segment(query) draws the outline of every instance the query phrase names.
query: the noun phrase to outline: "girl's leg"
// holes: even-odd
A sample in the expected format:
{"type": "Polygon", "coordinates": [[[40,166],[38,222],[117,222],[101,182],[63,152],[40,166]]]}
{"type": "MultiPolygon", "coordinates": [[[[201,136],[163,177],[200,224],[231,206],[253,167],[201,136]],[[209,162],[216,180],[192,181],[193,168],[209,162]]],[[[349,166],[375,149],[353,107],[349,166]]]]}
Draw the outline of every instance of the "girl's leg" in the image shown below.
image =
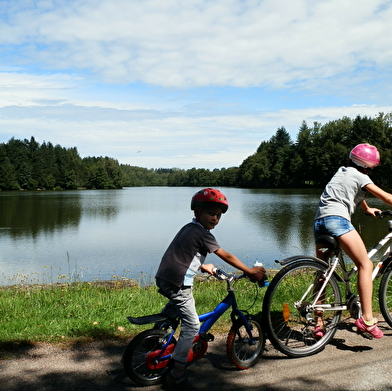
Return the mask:
{"type": "Polygon", "coordinates": [[[372,263],[369,259],[366,248],[360,236],[356,230],[354,230],[338,237],[339,243],[344,251],[354,262],[358,269],[358,292],[360,299],[362,311],[362,316],[364,320],[369,322],[373,320],[372,303],[373,288],[372,277],[372,273],[373,267],[372,263]]]}

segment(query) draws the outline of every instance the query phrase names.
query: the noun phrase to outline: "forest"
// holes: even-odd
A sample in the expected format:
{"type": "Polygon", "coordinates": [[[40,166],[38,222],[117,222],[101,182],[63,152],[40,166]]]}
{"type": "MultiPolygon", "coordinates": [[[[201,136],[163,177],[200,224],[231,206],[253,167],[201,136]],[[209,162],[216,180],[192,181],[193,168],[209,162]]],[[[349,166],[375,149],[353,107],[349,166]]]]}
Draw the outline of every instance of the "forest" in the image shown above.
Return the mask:
{"type": "Polygon", "coordinates": [[[353,119],[345,117],[322,124],[314,122],[310,127],[304,120],[299,128],[296,140],[292,140],[290,135],[284,127],[280,127],[268,141],[262,141],[254,154],[246,158],[239,167],[218,168],[213,170],[192,168],[187,170],[176,168],[162,168],[150,169],[122,164],[112,157],[91,157],[81,158],[76,147],[66,148],[47,142],[40,144],[34,138],[19,140],[12,138],[6,143],[0,143],[0,190],[36,190],[101,189],[117,189],[125,187],[146,186],[199,186],[257,188],[290,188],[323,187],[338,168],[347,164],[349,152],[357,144],[366,142],[374,145],[379,149],[381,156],[381,164],[372,172],[372,179],[381,187],[392,188],[392,178],[390,174],[392,167],[392,113],[379,113],[376,117],[358,116],[353,119]]]}

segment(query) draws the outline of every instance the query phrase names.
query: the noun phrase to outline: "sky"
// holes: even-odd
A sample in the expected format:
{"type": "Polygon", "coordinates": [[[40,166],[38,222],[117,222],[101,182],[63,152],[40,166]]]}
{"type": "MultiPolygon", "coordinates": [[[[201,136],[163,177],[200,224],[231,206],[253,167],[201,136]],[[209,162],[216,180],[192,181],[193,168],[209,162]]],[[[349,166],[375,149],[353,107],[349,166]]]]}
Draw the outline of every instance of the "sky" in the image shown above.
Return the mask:
{"type": "Polygon", "coordinates": [[[262,141],[267,141],[283,126],[295,142],[301,122],[323,124],[343,117],[370,116],[392,112],[392,1],[364,0],[0,0],[0,143],[6,143],[13,137],[21,140],[33,138],[40,143],[47,142],[67,148],[76,147],[80,156],[109,156],[124,164],[149,168],[226,168],[240,165],[248,156],[254,154],[262,141]]]}

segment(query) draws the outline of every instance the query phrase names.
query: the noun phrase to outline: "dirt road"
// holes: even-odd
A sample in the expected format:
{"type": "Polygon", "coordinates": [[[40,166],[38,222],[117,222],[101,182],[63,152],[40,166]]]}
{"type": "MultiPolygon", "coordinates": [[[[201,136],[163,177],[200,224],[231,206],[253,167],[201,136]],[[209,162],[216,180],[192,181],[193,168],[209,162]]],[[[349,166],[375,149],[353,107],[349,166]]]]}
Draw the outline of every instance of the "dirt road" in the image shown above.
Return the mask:
{"type": "MultiPolygon", "coordinates": [[[[331,344],[322,352],[314,356],[298,359],[287,358],[278,352],[267,342],[266,351],[259,363],[254,367],[245,371],[239,371],[230,364],[226,356],[224,336],[212,342],[206,355],[189,368],[189,377],[200,390],[210,390],[214,388],[219,391],[258,390],[272,391],[289,390],[358,390],[392,390],[392,330],[383,322],[379,323],[386,335],[383,339],[369,341],[355,334],[351,329],[352,323],[349,321],[341,324],[331,344]]],[[[123,345],[103,343],[95,343],[89,346],[65,348],[48,345],[42,345],[35,347],[26,347],[15,352],[0,352],[0,390],[9,391],[30,391],[34,390],[47,391],[69,390],[76,391],[129,391],[133,390],[154,391],[160,390],[161,386],[154,386],[141,388],[134,384],[125,376],[120,363],[123,345]]]]}

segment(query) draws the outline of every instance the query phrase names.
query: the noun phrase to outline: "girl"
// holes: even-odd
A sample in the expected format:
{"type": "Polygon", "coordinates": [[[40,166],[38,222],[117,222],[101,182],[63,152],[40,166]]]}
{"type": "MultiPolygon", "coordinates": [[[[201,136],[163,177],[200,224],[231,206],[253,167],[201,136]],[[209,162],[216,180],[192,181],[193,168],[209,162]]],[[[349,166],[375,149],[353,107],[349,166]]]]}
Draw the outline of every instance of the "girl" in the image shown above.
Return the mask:
{"type": "MultiPolygon", "coordinates": [[[[374,184],[369,175],[374,167],[380,163],[380,155],[376,147],[368,144],[359,144],[353,148],[349,155],[349,163],[347,167],[340,167],[322,193],[314,221],[314,231],[316,242],[316,253],[319,258],[324,259],[325,255],[319,250],[324,246],[317,243],[317,238],[321,235],[330,235],[336,238],[344,252],[349,256],[358,268],[358,291],[363,315],[355,321],[359,333],[369,333],[375,338],[381,338],[384,334],[377,326],[377,319],[373,318],[372,305],[372,272],[373,266],[367,254],[366,248],[359,234],[351,223],[351,216],[359,205],[365,213],[375,217],[379,209],[369,207],[365,199],[369,192],[392,207],[392,195],[386,192],[374,184]]],[[[322,317],[318,316],[316,320],[316,326],[314,330],[314,336],[319,339],[325,334],[322,317]]]]}

